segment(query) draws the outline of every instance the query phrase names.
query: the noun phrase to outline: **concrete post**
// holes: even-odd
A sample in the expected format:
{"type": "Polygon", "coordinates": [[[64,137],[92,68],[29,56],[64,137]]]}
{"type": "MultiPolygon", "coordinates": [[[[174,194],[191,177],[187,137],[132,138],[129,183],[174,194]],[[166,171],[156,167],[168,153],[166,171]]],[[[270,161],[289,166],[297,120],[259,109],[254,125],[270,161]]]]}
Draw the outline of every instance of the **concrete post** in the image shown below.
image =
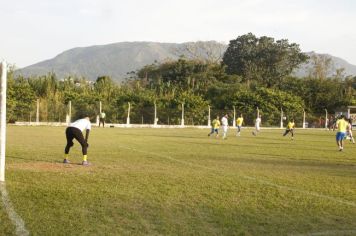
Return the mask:
{"type": "Polygon", "coordinates": [[[7,80],[7,66],[5,61],[4,60],[1,64],[1,94],[0,98],[1,100],[0,105],[1,103],[0,116],[0,182],[4,182],[5,180],[5,163],[6,135],[6,100],[7,80]]]}
{"type": "Polygon", "coordinates": [[[154,125],[156,126],[158,121],[157,116],[157,109],[156,102],[154,102],[154,125]]]}
{"type": "Polygon", "coordinates": [[[280,128],[283,129],[283,111],[281,107],[281,115],[280,124],[280,128]]]}
{"type": "Polygon", "coordinates": [[[130,113],[131,105],[129,101],[128,103],[128,108],[127,121],[127,125],[130,125],[130,113]]]}
{"type": "Polygon", "coordinates": [[[71,101],[69,101],[68,106],[68,123],[72,122],[71,121],[71,101]]]}
{"type": "Polygon", "coordinates": [[[208,125],[207,123],[208,127],[211,127],[211,109],[209,104],[208,106],[208,125]]]}
{"type": "Polygon", "coordinates": [[[36,114],[36,124],[39,125],[39,109],[40,103],[39,99],[37,99],[36,114]]]}
{"type": "Polygon", "coordinates": [[[234,105],[233,107],[233,120],[232,124],[233,122],[233,127],[236,127],[236,110],[234,105]]]}
{"type": "Polygon", "coordinates": [[[182,103],[182,113],[181,122],[181,126],[182,126],[186,125],[184,123],[184,103],[182,103]]]}

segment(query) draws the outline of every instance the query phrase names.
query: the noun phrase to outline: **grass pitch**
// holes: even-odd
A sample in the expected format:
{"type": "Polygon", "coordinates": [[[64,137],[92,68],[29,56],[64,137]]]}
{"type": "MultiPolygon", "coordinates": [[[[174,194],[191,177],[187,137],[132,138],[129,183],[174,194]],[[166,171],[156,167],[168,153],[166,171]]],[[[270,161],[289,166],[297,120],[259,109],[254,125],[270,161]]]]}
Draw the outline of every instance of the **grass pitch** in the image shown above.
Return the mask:
{"type": "MultiPolygon", "coordinates": [[[[251,136],[251,130],[244,129],[240,137],[235,137],[235,130],[230,130],[228,139],[224,140],[206,137],[209,130],[189,129],[145,129],[93,128],[89,139],[88,160],[93,164],[87,168],[79,165],[82,160],[80,145],[76,142],[70,153],[71,165],[62,164],[65,142],[64,127],[19,127],[9,126],[7,130],[6,188],[13,207],[24,223],[31,235],[356,235],[356,146],[347,142],[343,152],[339,152],[335,143],[335,133],[321,130],[297,130],[295,140],[281,136],[283,130],[263,130],[257,137],[251,136]]],[[[0,235],[16,235],[15,224],[9,219],[5,204],[0,202],[0,235]]]]}

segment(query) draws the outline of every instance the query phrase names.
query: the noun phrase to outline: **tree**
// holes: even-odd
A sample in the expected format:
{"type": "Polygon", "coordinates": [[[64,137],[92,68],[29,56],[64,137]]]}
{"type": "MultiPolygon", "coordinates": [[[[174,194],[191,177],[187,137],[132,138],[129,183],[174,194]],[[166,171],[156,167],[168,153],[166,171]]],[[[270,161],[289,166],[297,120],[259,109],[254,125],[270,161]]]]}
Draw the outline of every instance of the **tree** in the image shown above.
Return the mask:
{"type": "Polygon", "coordinates": [[[330,78],[325,80],[320,80],[320,78],[291,78],[284,80],[283,85],[279,87],[280,90],[288,92],[300,97],[304,100],[305,105],[305,109],[311,112],[318,113],[324,113],[324,109],[326,109],[330,112],[334,112],[341,107],[353,104],[354,90],[353,85],[355,80],[348,78],[344,80],[330,78]]]}
{"type": "Polygon", "coordinates": [[[36,98],[34,92],[26,79],[25,79],[21,77],[16,80],[11,89],[15,92],[11,93],[9,99],[10,100],[14,101],[13,113],[14,117],[11,118],[11,121],[22,120],[26,120],[30,117],[32,108],[36,98]]]}
{"type": "Polygon", "coordinates": [[[223,64],[226,65],[226,72],[229,74],[236,74],[242,76],[247,84],[252,80],[258,81],[261,85],[268,87],[272,87],[279,84],[283,78],[291,74],[291,72],[301,64],[306,61],[308,57],[300,51],[299,45],[294,43],[290,44],[289,45],[288,40],[284,39],[275,41],[273,38],[265,36],[258,38],[250,32],[248,34],[240,36],[236,39],[231,41],[223,57],[223,64]]]}
{"type": "Polygon", "coordinates": [[[174,53],[178,56],[182,56],[182,52],[185,56],[186,54],[186,58],[207,63],[219,63],[221,60],[225,50],[226,50],[226,45],[215,41],[207,41],[205,42],[199,41],[197,42],[190,42],[182,44],[183,48],[183,51],[181,48],[177,48],[177,52],[174,53]]]}
{"type": "MultiPolygon", "coordinates": [[[[314,54],[310,57],[311,61],[312,67],[309,73],[310,75],[310,77],[316,78],[320,80],[325,80],[331,72],[333,66],[331,57],[327,55],[320,55],[314,54]]],[[[341,75],[343,71],[339,69],[337,72],[337,76],[341,76],[341,75]]]]}
{"type": "Polygon", "coordinates": [[[179,59],[178,61],[170,62],[166,62],[159,65],[154,64],[144,67],[137,72],[137,74],[141,84],[146,88],[155,90],[159,96],[163,95],[179,93],[188,90],[196,94],[205,94],[210,86],[217,82],[235,82],[240,79],[235,76],[230,76],[225,73],[225,68],[217,63],[210,63],[194,60],[179,59]]]}

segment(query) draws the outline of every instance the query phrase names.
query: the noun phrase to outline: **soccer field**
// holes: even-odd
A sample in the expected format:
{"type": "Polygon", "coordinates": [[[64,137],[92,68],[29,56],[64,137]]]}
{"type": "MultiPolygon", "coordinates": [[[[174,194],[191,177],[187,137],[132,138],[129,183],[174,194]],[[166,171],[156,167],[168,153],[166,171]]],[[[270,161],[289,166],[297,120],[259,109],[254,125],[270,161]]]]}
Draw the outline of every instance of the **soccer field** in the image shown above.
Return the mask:
{"type": "Polygon", "coordinates": [[[64,127],[25,127],[7,126],[6,186],[2,186],[2,200],[0,206],[0,235],[16,235],[16,225],[22,219],[25,231],[32,235],[356,235],[356,146],[346,141],[344,152],[339,152],[335,142],[335,132],[316,130],[296,130],[295,140],[281,136],[283,130],[263,130],[259,136],[253,137],[250,129],[244,129],[240,137],[235,137],[235,130],[230,130],[227,141],[207,136],[209,129],[155,129],[93,128],[89,139],[88,160],[93,164],[87,167],[79,165],[82,160],[80,145],[76,142],[70,153],[71,164],[62,164],[65,142],[64,127]]]}

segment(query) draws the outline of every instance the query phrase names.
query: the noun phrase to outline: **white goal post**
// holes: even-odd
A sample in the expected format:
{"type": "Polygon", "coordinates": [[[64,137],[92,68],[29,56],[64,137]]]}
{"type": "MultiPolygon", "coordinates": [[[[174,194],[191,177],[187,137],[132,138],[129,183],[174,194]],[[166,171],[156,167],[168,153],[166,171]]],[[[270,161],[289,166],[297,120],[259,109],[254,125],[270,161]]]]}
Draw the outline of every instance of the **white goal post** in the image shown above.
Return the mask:
{"type": "Polygon", "coordinates": [[[2,61],[0,68],[1,78],[1,95],[0,100],[1,98],[0,107],[1,105],[0,116],[0,182],[4,182],[5,180],[5,157],[6,137],[6,100],[7,80],[7,66],[5,61],[2,61]]]}

